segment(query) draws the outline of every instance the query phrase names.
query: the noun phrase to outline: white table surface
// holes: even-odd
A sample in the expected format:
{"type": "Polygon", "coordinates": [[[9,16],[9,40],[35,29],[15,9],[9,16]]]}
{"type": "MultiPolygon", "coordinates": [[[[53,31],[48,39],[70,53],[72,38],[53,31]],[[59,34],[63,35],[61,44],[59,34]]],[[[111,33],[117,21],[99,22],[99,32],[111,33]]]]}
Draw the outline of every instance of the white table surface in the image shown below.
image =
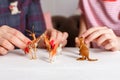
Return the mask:
{"type": "Polygon", "coordinates": [[[55,62],[51,63],[49,63],[48,58],[48,53],[46,50],[40,49],[39,49],[37,53],[38,55],[38,59],[36,60],[31,60],[26,56],[24,54],[22,50],[16,50],[9,52],[10,53],[4,56],[0,56],[0,80],[120,80],[120,52],[118,51],[114,52],[106,51],[99,49],[90,49],[90,57],[92,58],[96,58],[99,60],[94,62],[84,61],[76,61],[76,57],[77,59],[79,57],[78,52],[79,54],[79,50],[76,48],[64,48],[62,52],[62,55],[57,55],[56,58],[55,62]]]}

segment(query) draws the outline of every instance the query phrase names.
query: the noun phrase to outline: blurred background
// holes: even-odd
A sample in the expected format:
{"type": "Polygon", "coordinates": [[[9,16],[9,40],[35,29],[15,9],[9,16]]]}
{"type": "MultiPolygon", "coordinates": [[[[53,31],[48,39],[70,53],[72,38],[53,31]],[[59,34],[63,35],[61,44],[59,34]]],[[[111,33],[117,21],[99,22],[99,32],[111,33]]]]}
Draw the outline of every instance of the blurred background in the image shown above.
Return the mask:
{"type": "Polygon", "coordinates": [[[78,6],[78,0],[41,0],[42,7],[44,12],[51,12],[51,15],[60,15],[69,16],[75,13],[76,13],[78,6]]]}
{"type": "Polygon", "coordinates": [[[63,32],[67,32],[69,35],[68,39],[67,39],[68,41],[68,45],[67,43],[66,47],[75,47],[75,37],[77,37],[79,33],[80,21],[80,13],[78,9],[78,1],[80,0],[41,0],[42,9],[43,11],[46,23],[46,27],[49,28],[52,26],[53,27],[58,30],[62,31],[63,32]]]}

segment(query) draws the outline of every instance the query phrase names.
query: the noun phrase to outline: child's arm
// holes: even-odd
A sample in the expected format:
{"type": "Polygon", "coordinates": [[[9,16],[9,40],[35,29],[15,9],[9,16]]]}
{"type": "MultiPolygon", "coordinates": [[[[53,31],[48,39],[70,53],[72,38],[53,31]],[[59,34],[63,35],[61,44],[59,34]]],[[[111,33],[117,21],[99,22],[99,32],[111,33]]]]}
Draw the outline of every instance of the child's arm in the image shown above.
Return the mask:
{"type": "Polygon", "coordinates": [[[86,31],[86,25],[84,15],[81,15],[80,20],[79,32],[79,36],[84,32],[86,31]]]}
{"type": "MultiPolygon", "coordinates": [[[[85,20],[85,16],[82,14],[81,13],[80,21],[79,34],[78,38],[79,37],[81,37],[81,33],[82,34],[87,30],[87,26],[85,20]]],[[[90,44],[87,44],[88,47],[90,47],[90,44]]]]}

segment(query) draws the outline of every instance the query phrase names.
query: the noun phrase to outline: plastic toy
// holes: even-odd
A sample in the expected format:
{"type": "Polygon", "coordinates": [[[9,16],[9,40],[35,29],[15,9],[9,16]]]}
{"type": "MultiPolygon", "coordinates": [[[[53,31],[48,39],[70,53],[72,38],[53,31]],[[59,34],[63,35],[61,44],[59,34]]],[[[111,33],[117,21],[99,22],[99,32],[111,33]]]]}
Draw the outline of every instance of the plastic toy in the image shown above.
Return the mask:
{"type": "Polygon", "coordinates": [[[38,43],[42,37],[44,35],[42,35],[37,38],[36,37],[34,32],[28,31],[28,30],[26,31],[30,32],[30,36],[34,39],[30,42],[28,42],[28,44],[26,45],[28,45],[24,50],[25,54],[30,54],[31,58],[32,59],[36,59],[37,58],[36,54],[38,43]]]}
{"type": "Polygon", "coordinates": [[[38,43],[41,39],[43,39],[45,43],[47,49],[49,53],[49,58],[51,63],[53,60],[53,56],[54,58],[56,54],[62,50],[61,44],[60,46],[58,43],[54,44],[54,40],[50,41],[48,35],[47,37],[46,32],[41,35],[37,38],[35,37],[35,33],[28,30],[26,31],[30,32],[30,36],[34,39],[30,42],[28,42],[28,46],[24,49],[24,51],[26,54],[30,54],[30,58],[32,59],[36,59],[37,58],[36,54],[38,43]]]}
{"type": "Polygon", "coordinates": [[[84,60],[93,61],[97,61],[97,59],[93,59],[89,58],[89,50],[87,46],[84,41],[84,38],[82,37],[78,38],[78,37],[75,39],[76,45],[79,49],[80,54],[79,52],[79,54],[83,57],[81,57],[76,60],[84,60]]]}

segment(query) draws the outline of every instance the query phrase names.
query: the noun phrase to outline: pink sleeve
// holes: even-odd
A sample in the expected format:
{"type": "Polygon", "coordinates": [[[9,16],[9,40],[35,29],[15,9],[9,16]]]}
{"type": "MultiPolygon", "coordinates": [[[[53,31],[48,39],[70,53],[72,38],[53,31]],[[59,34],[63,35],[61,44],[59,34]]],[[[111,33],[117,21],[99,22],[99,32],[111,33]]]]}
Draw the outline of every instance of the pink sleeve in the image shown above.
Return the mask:
{"type": "Polygon", "coordinates": [[[83,13],[83,7],[82,0],[79,0],[78,7],[80,13],[83,13]]]}

